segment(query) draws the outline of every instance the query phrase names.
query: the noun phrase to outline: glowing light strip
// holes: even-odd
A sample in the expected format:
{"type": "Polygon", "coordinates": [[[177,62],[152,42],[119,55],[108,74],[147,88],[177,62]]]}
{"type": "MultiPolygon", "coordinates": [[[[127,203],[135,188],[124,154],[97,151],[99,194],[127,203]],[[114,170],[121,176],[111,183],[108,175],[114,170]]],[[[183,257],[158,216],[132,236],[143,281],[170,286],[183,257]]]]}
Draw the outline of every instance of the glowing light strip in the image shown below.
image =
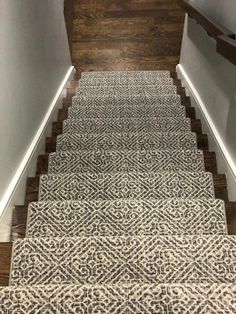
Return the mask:
{"type": "Polygon", "coordinates": [[[54,108],[57,103],[58,99],[60,96],[74,68],[72,65],[68,70],[56,93],[54,98],[50,105],[50,106],[37,132],[32,141],[17,170],[1,200],[0,205],[0,216],[1,216],[7,207],[22,176],[24,172],[27,167],[32,156],[35,151],[40,140],[47,126],[48,121],[50,118],[54,110],[54,108]]]}

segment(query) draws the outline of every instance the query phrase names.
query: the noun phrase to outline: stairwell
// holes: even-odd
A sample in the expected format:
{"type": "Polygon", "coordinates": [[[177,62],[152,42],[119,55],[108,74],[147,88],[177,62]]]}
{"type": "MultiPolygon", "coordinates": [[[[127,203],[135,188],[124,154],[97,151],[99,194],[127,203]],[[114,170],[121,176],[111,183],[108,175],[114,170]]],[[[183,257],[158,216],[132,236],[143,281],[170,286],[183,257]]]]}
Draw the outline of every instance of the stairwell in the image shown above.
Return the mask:
{"type": "Polygon", "coordinates": [[[191,122],[186,116],[179,96],[168,72],[154,71],[150,72],[119,72],[83,73],[67,119],[64,123],[63,134],[57,137],[56,152],[49,155],[48,174],[40,176],[39,201],[29,205],[26,238],[14,241],[10,288],[1,289],[2,309],[5,314],[13,307],[27,313],[32,309],[54,313],[83,311],[90,313],[97,311],[111,313],[131,312],[138,313],[179,312],[190,313],[195,309],[212,311],[217,303],[219,310],[235,308],[231,300],[235,292],[234,251],[236,237],[227,235],[224,201],[215,198],[214,179],[211,173],[205,171],[203,151],[198,149],[196,134],[191,131],[191,122]]]}
{"type": "Polygon", "coordinates": [[[12,235],[13,245],[9,286],[0,288],[0,313],[204,313],[236,313],[235,290],[235,231],[232,220],[235,204],[228,200],[226,179],[224,174],[218,174],[215,153],[209,152],[207,135],[202,134],[201,121],[196,119],[195,112],[175,73],[162,69],[117,71],[111,66],[110,71],[81,71],[81,78],[71,84],[58,120],[53,126],[52,137],[47,139],[45,155],[39,155],[37,177],[27,179],[26,206],[16,208],[14,213],[12,235]]]}

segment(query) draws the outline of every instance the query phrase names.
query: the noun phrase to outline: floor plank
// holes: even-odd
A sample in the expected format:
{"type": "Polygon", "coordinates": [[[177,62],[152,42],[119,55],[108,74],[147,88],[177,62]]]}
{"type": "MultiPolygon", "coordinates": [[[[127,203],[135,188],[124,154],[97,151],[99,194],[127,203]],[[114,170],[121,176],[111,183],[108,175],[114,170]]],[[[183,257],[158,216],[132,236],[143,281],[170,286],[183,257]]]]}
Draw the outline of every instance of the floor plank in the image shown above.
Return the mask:
{"type": "Polygon", "coordinates": [[[7,286],[9,282],[9,278],[11,262],[12,248],[12,243],[10,242],[6,242],[4,243],[0,243],[0,286],[7,286]]]}
{"type": "Polygon", "coordinates": [[[167,70],[174,71],[179,58],[184,18],[184,13],[177,3],[177,1],[163,0],[129,0],[125,1],[117,0],[100,0],[96,1],[92,0],[74,0],[74,11],[72,15],[73,22],[72,49],[72,59],[78,73],[82,71],[123,70],[167,70]]]}
{"type": "Polygon", "coordinates": [[[90,0],[75,0],[75,11],[89,11],[89,12],[93,11],[97,12],[98,11],[124,11],[136,9],[134,10],[138,11],[142,11],[147,9],[150,10],[156,10],[154,9],[160,10],[162,9],[167,10],[171,10],[175,9],[180,10],[178,3],[177,5],[177,0],[123,0],[96,0],[98,1],[90,0]]]}

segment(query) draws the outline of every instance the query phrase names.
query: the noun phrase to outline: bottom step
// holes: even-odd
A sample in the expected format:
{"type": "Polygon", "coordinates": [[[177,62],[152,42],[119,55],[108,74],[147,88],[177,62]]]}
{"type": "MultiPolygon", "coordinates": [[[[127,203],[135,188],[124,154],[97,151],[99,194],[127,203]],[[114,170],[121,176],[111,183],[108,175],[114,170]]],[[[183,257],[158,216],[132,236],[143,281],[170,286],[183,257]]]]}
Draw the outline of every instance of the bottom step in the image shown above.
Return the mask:
{"type": "Polygon", "coordinates": [[[95,313],[132,314],[152,314],[156,313],[169,314],[195,314],[204,314],[209,313],[213,314],[222,313],[236,313],[236,285],[231,284],[195,285],[133,285],[111,286],[79,286],[75,285],[67,286],[47,286],[15,288],[11,287],[0,289],[0,313],[19,313],[23,314],[34,313],[45,313],[49,314],[66,313],[82,313],[90,314],[95,313]]]}

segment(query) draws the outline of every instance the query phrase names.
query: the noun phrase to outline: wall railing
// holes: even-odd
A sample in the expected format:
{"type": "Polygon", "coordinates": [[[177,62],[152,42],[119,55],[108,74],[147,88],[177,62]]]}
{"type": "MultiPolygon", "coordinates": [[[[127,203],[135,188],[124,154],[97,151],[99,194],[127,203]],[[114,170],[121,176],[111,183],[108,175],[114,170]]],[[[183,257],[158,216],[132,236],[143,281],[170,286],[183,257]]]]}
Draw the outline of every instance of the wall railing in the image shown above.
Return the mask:
{"type": "Polygon", "coordinates": [[[200,8],[188,0],[178,0],[181,7],[185,10],[189,17],[195,19],[197,23],[201,25],[205,29],[209,36],[213,37],[216,41],[216,51],[227,59],[236,66],[236,35],[231,31],[219,23],[214,19],[208,15],[200,8]]]}

